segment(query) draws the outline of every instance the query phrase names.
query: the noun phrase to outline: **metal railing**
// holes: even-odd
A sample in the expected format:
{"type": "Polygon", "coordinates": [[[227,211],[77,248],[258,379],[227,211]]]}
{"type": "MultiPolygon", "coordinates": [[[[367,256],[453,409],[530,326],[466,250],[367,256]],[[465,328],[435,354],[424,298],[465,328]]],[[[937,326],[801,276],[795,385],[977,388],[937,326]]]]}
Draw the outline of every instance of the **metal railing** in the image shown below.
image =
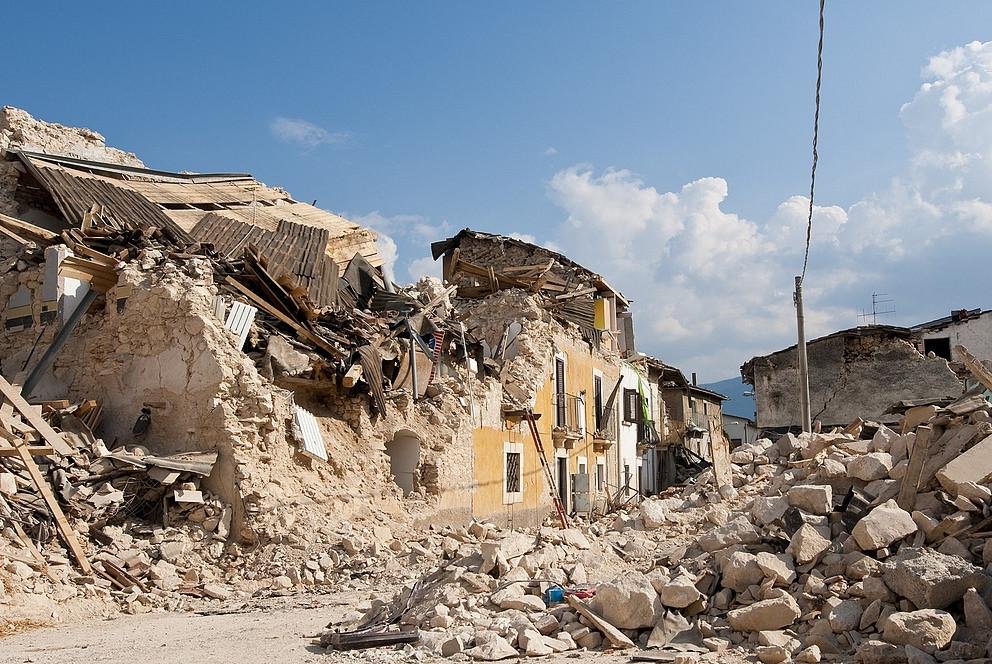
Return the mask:
{"type": "Polygon", "coordinates": [[[557,394],[555,397],[555,416],[554,425],[556,429],[563,429],[569,433],[576,434],[580,434],[584,429],[584,424],[581,419],[584,409],[582,400],[577,395],[567,394],[557,394]]]}

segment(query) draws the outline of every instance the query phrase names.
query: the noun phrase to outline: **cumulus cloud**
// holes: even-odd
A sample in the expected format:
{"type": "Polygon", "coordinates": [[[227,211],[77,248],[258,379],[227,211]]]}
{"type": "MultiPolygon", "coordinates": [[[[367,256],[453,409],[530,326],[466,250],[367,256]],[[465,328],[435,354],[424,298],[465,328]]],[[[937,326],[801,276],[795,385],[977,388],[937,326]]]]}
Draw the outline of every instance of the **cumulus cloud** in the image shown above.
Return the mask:
{"type": "Polygon", "coordinates": [[[307,149],[312,149],[324,144],[338,144],[346,141],[349,137],[348,132],[332,132],[322,127],[303,119],[278,116],[270,124],[270,131],[274,137],[283,142],[299,145],[307,149]]]}
{"type": "Polygon", "coordinates": [[[406,280],[415,281],[421,277],[427,275],[440,277],[442,267],[429,256],[407,260],[403,258],[411,254],[416,255],[423,251],[425,244],[441,240],[450,235],[450,226],[446,220],[435,224],[424,216],[411,214],[384,215],[379,211],[373,211],[366,214],[349,217],[357,223],[375,230],[379,236],[380,253],[383,253],[383,241],[387,244],[391,259],[390,268],[393,280],[406,280]]]}
{"type": "MultiPolygon", "coordinates": [[[[768,219],[749,220],[724,207],[730,186],[720,177],[701,178],[670,192],[660,191],[629,170],[578,164],[555,173],[547,183],[549,196],[564,212],[555,240],[575,259],[605,274],[633,300],[641,348],[714,379],[730,376],[745,359],[790,345],[795,342],[795,319],[791,293],[795,275],[801,269],[809,200],[803,195],[787,196],[768,219]]],[[[989,306],[979,286],[961,280],[939,298],[922,301],[917,294],[921,265],[957,264],[955,252],[971,246],[986,246],[992,234],[992,43],[975,42],[935,55],[922,71],[923,81],[913,98],[899,109],[912,155],[883,191],[870,192],[850,205],[823,204],[814,207],[812,256],[805,289],[808,335],[814,336],[857,324],[858,306],[876,285],[900,292],[902,322],[912,323],[957,306],[989,306]],[[968,301],[950,301],[951,294],[968,301]]]]}

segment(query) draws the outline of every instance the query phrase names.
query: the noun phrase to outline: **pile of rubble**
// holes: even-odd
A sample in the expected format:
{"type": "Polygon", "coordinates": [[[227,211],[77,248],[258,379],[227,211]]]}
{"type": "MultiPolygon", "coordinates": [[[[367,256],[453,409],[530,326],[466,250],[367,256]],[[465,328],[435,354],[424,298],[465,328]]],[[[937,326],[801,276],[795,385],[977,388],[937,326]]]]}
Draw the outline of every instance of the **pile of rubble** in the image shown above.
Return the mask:
{"type": "Polygon", "coordinates": [[[739,648],[768,663],[856,658],[864,664],[974,660],[987,658],[992,634],[991,588],[984,567],[992,563],[992,405],[977,393],[950,403],[911,406],[895,429],[860,420],[843,431],[783,436],[739,447],[732,455],[733,486],[716,487],[710,470],[678,494],[643,501],[636,509],[572,530],[545,528],[533,533],[501,531],[484,522],[442,533],[440,567],[431,574],[412,581],[390,602],[374,606],[361,620],[333,627],[320,640],[331,649],[420,641],[417,647],[443,656],[495,660],[565,651],[637,648],[658,649],[656,661],[718,659],[739,648]]]}

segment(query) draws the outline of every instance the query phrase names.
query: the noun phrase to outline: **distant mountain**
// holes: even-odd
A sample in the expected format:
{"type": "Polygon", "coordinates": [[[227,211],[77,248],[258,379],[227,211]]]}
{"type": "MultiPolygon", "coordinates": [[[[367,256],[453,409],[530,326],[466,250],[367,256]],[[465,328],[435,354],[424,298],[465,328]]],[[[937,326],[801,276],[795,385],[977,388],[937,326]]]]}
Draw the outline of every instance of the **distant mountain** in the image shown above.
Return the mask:
{"type": "Polygon", "coordinates": [[[748,418],[753,420],[755,416],[755,403],[753,395],[745,395],[745,392],[751,392],[753,388],[749,385],[745,384],[740,376],[702,385],[701,387],[723,394],[729,397],[723,404],[723,412],[729,414],[748,418]]]}

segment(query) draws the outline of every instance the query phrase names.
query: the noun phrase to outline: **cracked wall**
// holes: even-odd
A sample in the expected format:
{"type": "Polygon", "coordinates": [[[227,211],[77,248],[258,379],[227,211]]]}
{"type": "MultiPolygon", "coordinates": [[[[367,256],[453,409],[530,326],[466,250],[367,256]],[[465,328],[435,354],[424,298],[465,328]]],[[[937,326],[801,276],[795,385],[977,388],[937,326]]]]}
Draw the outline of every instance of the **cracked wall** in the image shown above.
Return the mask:
{"type": "MultiPolygon", "coordinates": [[[[824,426],[845,426],[858,417],[884,422],[884,411],[895,402],[902,400],[934,398],[959,395],[962,385],[942,358],[926,358],[908,341],[881,334],[839,335],[816,340],[808,345],[811,412],[824,426]]],[[[795,348],[754,360],[754,380],[758,426],[762,428],[786,428],[800,426],[798,374],[795,348]]]]}

